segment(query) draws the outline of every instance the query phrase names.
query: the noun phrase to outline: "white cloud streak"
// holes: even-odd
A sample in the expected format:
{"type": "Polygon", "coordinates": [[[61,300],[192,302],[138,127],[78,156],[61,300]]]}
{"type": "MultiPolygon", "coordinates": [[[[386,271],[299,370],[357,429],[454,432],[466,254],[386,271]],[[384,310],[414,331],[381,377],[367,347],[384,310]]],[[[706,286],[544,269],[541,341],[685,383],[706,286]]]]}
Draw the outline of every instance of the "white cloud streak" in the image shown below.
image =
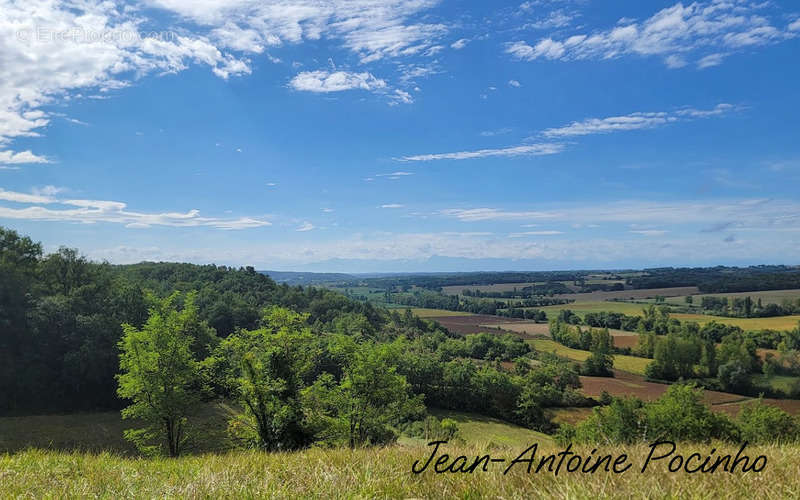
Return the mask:
{"type": "Polygon", "coordinates": [[[53,196],[59,192],[59,188],[47,187],[33,194],[20,193],[0,189],[0,200],[31,205],[23,208],[0,206],[0,219],[68,222],[90,224],[100,222],[122,224],[129,228],[146,228],[154,226],[185,227],[207,227],[230,230],[270,226],[270,222],[263,219],[250,217],[228,218],[201,217],[198,210],[190,210],[184,213],[169,212],[159,213],[136,212],[128,210],[126,203],[114,201],[71,199],[57,199],[53,196]],[[57,205],[62,207],[51,207],[57,205]]]}
{"type": "Polygon", "coordinates": [[[547,129],[542,132],[545,137],[557,138],[609,133],[614,132],[653,128],[675,122],[683,119],[700,118],[706,118],[723,115],[734,110],[735,106],[722,102],[713,108],[706,110],[691,108],[685,108],[672,112],[637,112],[626,115],[602,118],[591,118],[569,124],[563,127],[547,129]]]}
{"type": "Polygon", "coordinates": [[[531,156],[550,155],[560,153],[564,147],[562,144],[552,143],[543,143],[539,144],[523,145],[497,149],[486,149],[448,153],[429,154],[405,156],[395,159],[404,162],[429,161],[442,160],[459,160],[492,157],[508,157],[531,156]]]}

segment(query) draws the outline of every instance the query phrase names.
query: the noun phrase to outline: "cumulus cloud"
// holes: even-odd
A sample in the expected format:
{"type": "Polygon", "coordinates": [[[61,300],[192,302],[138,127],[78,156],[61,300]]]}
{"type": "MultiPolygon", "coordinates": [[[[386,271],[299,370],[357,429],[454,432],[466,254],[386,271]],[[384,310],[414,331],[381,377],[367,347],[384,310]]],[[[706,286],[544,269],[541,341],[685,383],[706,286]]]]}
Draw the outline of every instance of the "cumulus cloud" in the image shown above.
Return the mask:
{"type": "Polygon", "coordinates": [[[674,68],[685,66],[687,57],[705,57],[720,53],[720,49],[733,50],[776,43],[796,36],[798,20],[782,28],[779,19],[769,19],[763,11],[770,2],[723,1],[714,0],[687,4],[679,3],[661,10],[642,22],[626,20],[609,29],[582,33],[556,38],[552,36],[530,43],[523,41],[510,42],[506,47],[506,52],[517,59],[530,61],[538,59],[563,60],[608,60],[626,55],[655,56],[662,57],[668,66],[674,68]]]}
{"type": "Polygon", "coordinates": [[[296,90],[323,93],[359,89],[370,91],[387,88],[387,83],[383,80],[375,77],[371,74],[367,72],[355,73],[343,71],[330,72],[322,70],[314,71],[302,72],[295,76],[289,83],[290,87],[296,90]]]}
{"type": "Polygon", "coordinates": [[[19,164],[49,163],[49,160],[45,157],[34,154],[29,150],[17,152],[9,151],[0,151],[0,164],[8,165],[19,164]]]}
{"type": "Polygon", "coordinates": [[[30,194],[8,191],[0,188],[0,200],[30,205],[23,208],[8,207],[0,205],[0,218],[37,221],[58,221],[90,224],[101,222],[122,224],[129,228],[145,228],[153,226],[188,227],[196,227],[200,226],[228,230],[252,228],[272,225],[264,219],[250,217],[230,218],[202,217],[198,210],[190,210],[184,213],[169,212],[159,213],[138,212],[129,210],[126,203],[106,200],[58,199],[54,196],[63,190],[52,186],[48,186],[30,194]]]}

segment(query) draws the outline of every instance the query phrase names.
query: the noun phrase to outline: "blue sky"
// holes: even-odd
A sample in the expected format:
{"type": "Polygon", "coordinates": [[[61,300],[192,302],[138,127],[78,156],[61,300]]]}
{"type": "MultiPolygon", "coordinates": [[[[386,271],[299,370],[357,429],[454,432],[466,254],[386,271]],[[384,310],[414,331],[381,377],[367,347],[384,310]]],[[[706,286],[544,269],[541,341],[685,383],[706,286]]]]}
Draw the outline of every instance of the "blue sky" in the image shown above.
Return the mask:
{"type": "Polygon", "coordinates": [[[161,260],[255,266],[260,269],[362,272],[518,270],[772,263],[796,264],[800,243],[800,92],[800,7],[795,2],[724,0],[691,3],[581,0],[508,2],[335,0],[227,1],[152,0],[138,3],[44,0],[0,1],[0,224],[30,235],[51,251],[62,245],[76,247],[94,259],[120,263],[161,260]]]}

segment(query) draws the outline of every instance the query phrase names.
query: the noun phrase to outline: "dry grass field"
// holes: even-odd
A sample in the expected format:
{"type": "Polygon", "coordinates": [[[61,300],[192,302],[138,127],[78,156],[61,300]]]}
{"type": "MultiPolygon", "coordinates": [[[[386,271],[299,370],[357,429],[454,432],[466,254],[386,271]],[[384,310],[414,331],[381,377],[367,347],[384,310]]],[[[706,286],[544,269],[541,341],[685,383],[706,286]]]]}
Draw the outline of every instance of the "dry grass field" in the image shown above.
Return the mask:
{"type": "MultiPolygon", "coordinates": [[[[414,463],[427,461],[431,450],[426,446],[397,446],[363,449],[311,449],[298,452],[266,453],[255,451],[181,457],[177,459],[150,459],[128,458],[106,453],[92,454],[31,450],[12,455],[0,455],[0,498],[89,498],[112,499],[145,498],[231,499],[254,498],[454,498],[469,499],[492,498],[517,499],[529,498],[580,499],[613,498],[625,499],[668,498],[767,498],[784,499],[799,498],[797,468],[800,461],[800,446],[748,446],[744,451],[752,460],[762,454],[768,462],[761,472],[723,472],[690,474],[682,470],[669,473],[666,460],[653,462],[642,472],[651,448],[646,444],[623,446],[574,446],[571,451],[582,456],[625,455],[630,469],[620,475],[600,469],[597,473],[569,472],[562,468],[559,475],[545,470],[527,473],[527,463],[519,463],[504,475],[507,465],[533,442],[520,442],[512,449],[449,445],[439,451],[452,459],[463,454],[470,463],[483,454],[506,461],[471,473],[434,473],[430,469],[418,474],[411,473],[414,463]]],[[[714,457],[726,454],[735,455],[740,446],[720,443],[679,444],[676,453],[685,457],[695,452],[704,457],[716,450],[714,457]]],[[[541,443],[534,458],[537,464],[542,456],[561,452],[564,447],[541,443]]]]}

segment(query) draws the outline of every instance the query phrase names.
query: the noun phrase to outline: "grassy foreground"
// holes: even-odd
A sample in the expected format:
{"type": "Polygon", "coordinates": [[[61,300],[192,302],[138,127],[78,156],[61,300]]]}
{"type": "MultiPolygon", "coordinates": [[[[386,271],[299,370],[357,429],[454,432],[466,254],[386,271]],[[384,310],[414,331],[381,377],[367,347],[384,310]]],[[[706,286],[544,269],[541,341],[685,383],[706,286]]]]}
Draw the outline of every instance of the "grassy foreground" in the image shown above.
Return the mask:
{"type": "MultiPolygon", "coordinates": [[[[527,474],[525,464],[516,466],[508,475],[503,475],[504,464],[490,467],[489,472],[435,474],[429,471],[416,475],[411,473],[412,463],[428,458],[428,448],[395,446],[387,448],[358,450],[340,449],[332,450],[314,449],[293,453],[232,452],[227,454],[191,456],[173,460],[129,458],[104,453],[99,455],[31,450],[12,455],[0,455],[0,497],[55,498],[73,497],[112,498],[253,498],[257,497],[374,498],[648,498],[800,498],[797,473],[800,462],[800,446],[747,448],[749,457],[765,454],[769,462],[762,472],[668,473],[665,461],[653,463],[644,474],[639,471],[650,449],[643,445],[628,447],[599,447],[598,454],[628,453],[633,467],[623,474],[600,472],[592,474],[562,472],[559,476],[544,472],[527,474]]],[[[492,450],[491,456],[512,460],[528,446],[521,442],[518,448],[492,450]]],[[[677,450],[686,456],[695,451],[705,456],[712,447],[706,444],[683,444],[677,450]]],[[[448,447],[444,452],[474,457],[486,451],[474,448],[448,447]]],[[[543,452],[556,453],[563,449],[544,444],[543,452]]],[[[736,447],[721,446],[727,452],[735,455],[736,447]]],[[[585,456],[592,450],[579,449],[585,456]]]]}

